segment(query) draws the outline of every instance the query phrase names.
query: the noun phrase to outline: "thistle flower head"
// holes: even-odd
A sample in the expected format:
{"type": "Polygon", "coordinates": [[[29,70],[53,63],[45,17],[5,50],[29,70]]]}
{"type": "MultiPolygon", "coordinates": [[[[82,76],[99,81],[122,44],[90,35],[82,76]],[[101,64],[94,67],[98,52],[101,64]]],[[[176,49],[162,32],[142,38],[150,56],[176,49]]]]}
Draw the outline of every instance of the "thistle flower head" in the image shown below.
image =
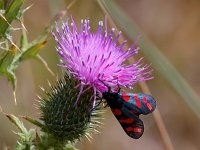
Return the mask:
{"type": "Polygon", "coordinates": [[[107,33],[107,25],[105,25],[105,29],[102,21],[100,21],[96,32],[91,32],[90,27],[90,19],[82,20],[81,19],[80,30],[76,25],[73,19],[70,24],[67,22],[62,24],[62,30],[57,25],[56,30],[57,34],[53,33],[53,35],[57,43],[57,50],[61,58],[62,66],[66,68],[74,77],[81,81],[81,85],[78,85],[82,90],[85,85],[89,85],[94,91],[95,96],[97,91],[102,92],[107,91],[105,84],[111,87],[118,86],[118,85],[130,88],[134,83],[150,79],[149,75],[151,74],[151,71],[146,71],[149,65],[140,65],[141,59],[134,63],[129,65],[123,64],[127,59],[138,53],[139,48],[137,47],[135,42],[130,48],[126,50],[123,48],[127,41],[125,41],[120,45],[117,44],[119,38],[121,34],[121,32],[114,38],[113,34],[115,29],[113,28],[107,33]]]}

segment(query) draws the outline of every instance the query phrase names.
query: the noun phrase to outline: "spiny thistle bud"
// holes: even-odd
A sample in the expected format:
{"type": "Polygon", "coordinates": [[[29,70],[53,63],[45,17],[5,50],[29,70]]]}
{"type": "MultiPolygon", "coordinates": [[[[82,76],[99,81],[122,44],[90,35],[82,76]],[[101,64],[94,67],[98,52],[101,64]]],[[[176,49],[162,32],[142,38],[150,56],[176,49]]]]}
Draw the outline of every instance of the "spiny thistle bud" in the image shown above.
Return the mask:
{"type": "Polygon", "coordinates": [[[57,139],[61,141],[69,141],[73,142],[80,139],[81,137],[86,136],[87,138],[91,138],[90,133],[95,132],[99,132],[95,129],[99,124],[98,119],[100,119],[100,115],[101,111],[98,107],[94,109],[93,106],[93,102],[91,98],[93,95],[93,90],[87,90],[80,96],[78,102],[77,100],[80,90],[76,86],[80,83],[66,74],[65,73],[64,79],[58,81],[55,87],[51,86],[51,90],[48,92],[45,91],[47,98],[40,98],[40,106],[42,113],[42,117],[40,118],[43,122],[44,126],[42,130],[47,133],[51,134],[57,139]]]}

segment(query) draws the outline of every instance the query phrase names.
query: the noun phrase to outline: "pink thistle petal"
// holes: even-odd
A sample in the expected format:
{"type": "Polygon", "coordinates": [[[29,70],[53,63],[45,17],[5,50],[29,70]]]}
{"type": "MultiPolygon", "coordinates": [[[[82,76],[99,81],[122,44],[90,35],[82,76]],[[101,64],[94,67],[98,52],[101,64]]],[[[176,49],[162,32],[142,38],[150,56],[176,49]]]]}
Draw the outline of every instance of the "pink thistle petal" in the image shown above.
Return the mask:
{"type": "Polygon", "coordinates": [[[121,44],[117,46],[117,41],[122,33],[120,31],[114,39],[113,35],[116,29],[112,28],[107,34],[107,25],[105,25],[105,31],[103,31],[103,22],[100,20],[96,32],[91,32],[89,19],[81,20],[80,27],[79,31],[72,17],[70,25],[67,20],[67,22],[62,24],[61,30],[56,23],[56,33],[52,33],[54,38],[57,43],[57,48],[58,53],[61,57],[61,66],[65,67],[75,78],[81,81],[81,85],[80,86],[81,90],[80,95],[83,91],[83,86],[88,86],[94,89],[94,94],[93,98],[96,99],[96,93],[100,93],[106,91],[107,87],[101,83],[103,82],[110,87],[115,87],[119,85],[130,88],[134,84],[138,82],[152,79],[151,74],[152,70],[148,71],[149,65],[143,65],[139,62],[143,59],[141,58],[133,64],[127,65],[123,64],[127,59],[137,54],[139,49],[136,45],[138,38],[128,50],[124,50],[123,48],[127,41],[125,41],[121,44]]]}

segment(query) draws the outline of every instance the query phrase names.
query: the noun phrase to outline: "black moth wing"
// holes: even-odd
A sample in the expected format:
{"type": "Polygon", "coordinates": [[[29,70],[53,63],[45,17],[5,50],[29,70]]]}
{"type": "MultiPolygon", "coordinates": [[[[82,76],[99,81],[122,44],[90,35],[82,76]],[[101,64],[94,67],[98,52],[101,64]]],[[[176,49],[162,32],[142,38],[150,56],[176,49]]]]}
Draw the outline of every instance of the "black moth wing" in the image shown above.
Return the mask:
{"type": "Polygon", "coordinates": [[[143,121],[140,118],[139,120],[139,116],[133,113],[128,109],[124,106],[122,106],[121,109],[115,108],[113,108],[111,109],[116,118],[119,122],[121,125],[123,129],[129,137],[136,139],[138,139],[143,135],[144,129],[143,121]]]}
{"type": "Polygon", "coordinates": [[[127,134],[129,136],[132,138],[136,139],[140,138],[143,134],[144,130],[144,126],[142,121],[143,120],[139,119],[139,114],[135,113],[135,107],[131,107],[129,108],[126,104],[125,106],[125,102],[120,94],[118,93],[111,92],[109,89],[108,92],[106,92],[102,93],[103,97],[102,98],[106,100],[107,104],[108,105],[109,105],[112,111],[116,118],[119,122],[121,125],[123,129],[127,134]]]}

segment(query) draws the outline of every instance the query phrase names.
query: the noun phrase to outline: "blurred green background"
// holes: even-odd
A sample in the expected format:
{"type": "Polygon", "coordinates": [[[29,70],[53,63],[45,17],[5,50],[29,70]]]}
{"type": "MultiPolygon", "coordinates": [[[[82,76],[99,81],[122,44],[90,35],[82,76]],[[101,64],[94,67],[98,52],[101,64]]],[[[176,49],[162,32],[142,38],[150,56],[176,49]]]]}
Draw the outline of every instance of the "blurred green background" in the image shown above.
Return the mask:
{"type": "MultiPolygon", "coordinates": [[[[150,39],[170,61],[187,81],[196,92],[200,93],[200,81],[199,77],[200,69],[199,63],[200,53],[200,0],[147,0],[116,0],[117,3],[126,13],[143,31],[150,39]]],[[[200,121],[182,99],[158,72],[154,70],[155,79],[147,82],[154,96],[157,100],[158,106],[170,137],[173,143],[174,148],[180,150],[196,150],[200,149],[200,121]]],[[[35,118],[39,117],[39,112],[34,105],[37,104],[36,99],[37,94],[42,95],[39,86],[48,87],[48,81],[55,82],[55,78],[38,62],[34,60],[27,60],[17,69],[16,74],[18,79],[17,88],[17,105],[14,104],[12,87],[5,77],[0,77],[0,104],[4,113],[11,113],[19,116],[27,115],[35,118]]],[[[153,119],[152,115],[142,117],[145,125],[145,131],[143,136],[138,140],[133,140],[126,135],[108,108],[107,108],[100,134],[94,136],[92,143],[85,139],[79,144],[78,148],[82,150],[107,150],[111,149],[120,150],[140,149],[155,150],[160,150],[164,149],[160,136],[153,119]]],[[[66,10],[68,4],[70,4],[71,0],[26,0],[24,8],[32,4],[34,5],[25,13],[25,25],[27,29],[30,40],[33,39],[42,32],[43,28],[48,25],[52,17],[58,12],[62,10],[66,10]]],[[[75,4],[66,12],[68,16],[73,15],[78,25],[81,18],[90,18],[93,29],[97,26],[98,21],[104,19],[103,13],[95,0],[77,0],[75,4]]],[[[12,150],[17,137],[12,131],[16,131],[16,129],[3,114],[0,114],[0,150],[5,145],[9,146],[12,150]]],[[[50,35],[46,46],[40,52],[50,67],[56,75],[61,76],[62,72],[58,65],[59,63],[59,58],[55,50],[55,43],[50,35]]],[[[31,127],[31,124],[24,122],[26,126],[31,127]]],[[[18,41],[17,33],[15,40],[18,41]]]]}

